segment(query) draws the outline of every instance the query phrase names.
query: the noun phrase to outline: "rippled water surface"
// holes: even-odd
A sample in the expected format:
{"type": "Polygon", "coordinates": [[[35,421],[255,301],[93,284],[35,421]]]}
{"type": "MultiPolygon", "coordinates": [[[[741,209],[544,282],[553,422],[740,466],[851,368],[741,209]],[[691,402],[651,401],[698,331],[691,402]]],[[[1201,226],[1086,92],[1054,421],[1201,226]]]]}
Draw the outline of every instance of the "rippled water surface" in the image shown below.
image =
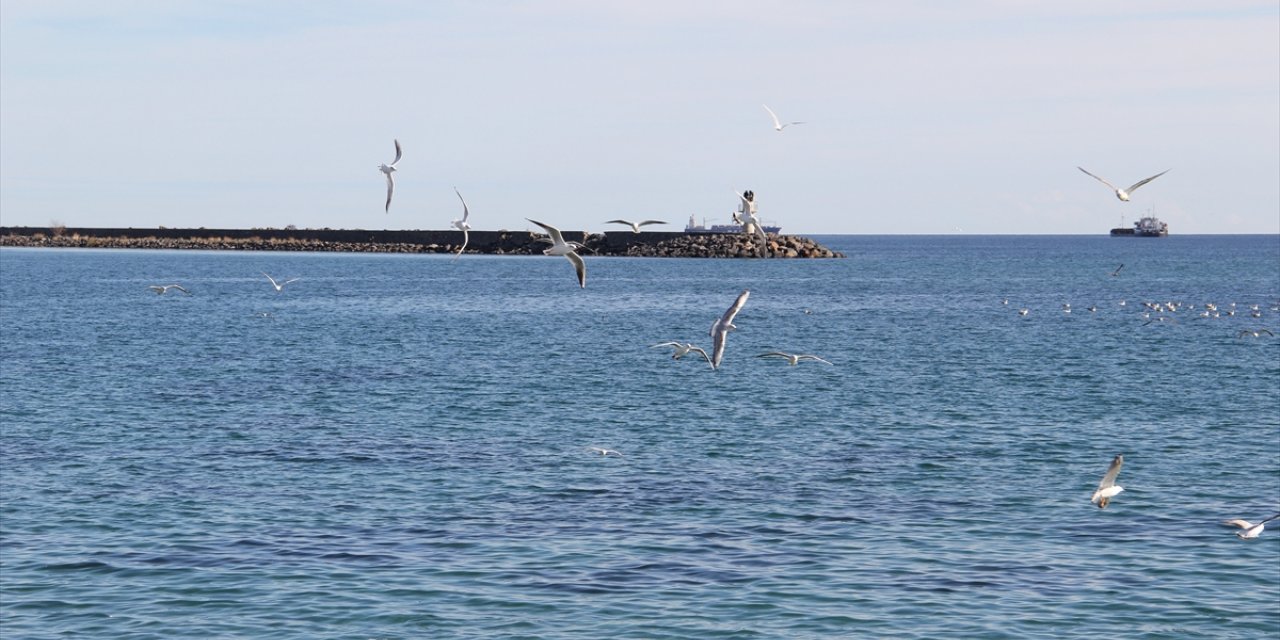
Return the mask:
{"type": "Polygon", "coordinates": [[[1280,238],[1201,236],[1157,240],[1092,237],[827,237],[848,259],[820,261],[588,258],[588,288],[579,291],[567,260],[544,258],[0,249],[0,446],[0,634],[5,638],[379,638],[1276,637],[1280,632],[1280,525],[1251,541],[1236,539],[1224,518],[1258,519],[1280,512],[1280,337],[1238,337],[1243,329],[1280,328],[1280,238]],[[752,290],[720,370],[648,345],[671,339],[711,346],[706,331],[743,288],[752,290]],[[1105,511],[1090,505],[1089,496],[1116,453],[1124,453],[1123,491],[1105,511]],[[835,366],[754,358],[774,349],[820,354],[835,366]],[[181,283],[193,294],[153,295],[147,285],[181,283]],[[276,293],[260,272],[303,279],[276,293]],[[1144,319],[1143,302],[1183,304],[1144,319]],[[593,455],[591,446],[618,449],[625,457],[593,455]]]}

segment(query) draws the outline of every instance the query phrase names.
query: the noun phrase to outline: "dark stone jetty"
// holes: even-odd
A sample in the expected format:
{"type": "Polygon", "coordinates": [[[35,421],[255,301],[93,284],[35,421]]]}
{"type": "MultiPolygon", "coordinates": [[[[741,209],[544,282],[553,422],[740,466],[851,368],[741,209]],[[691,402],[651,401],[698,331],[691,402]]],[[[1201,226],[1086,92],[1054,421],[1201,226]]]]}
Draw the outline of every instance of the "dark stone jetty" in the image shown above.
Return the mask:
{"type": "MultiPolygon", "coordinates": [[[[177,229],[0,227],[0,246],[28,247],[300,251],[410,253],[456,253],[462,242],[461,231],[294,229],[177,229]]],[[[656,257],[749,258],[843,258],[843,254],[826,248],[809,239],[797,236],[771,235],[765,244],[753,236],[732,233],[688,234],[681,232],[631,232],[624,229],[603,234],[568,230],[562,234],[567,241],[576,241],[585,245],[584,255],[656,257]]],[[[465,252],[471,254],[516,255],[540,255],[548,245],[536,239],[544,235],[528,231],[472,231],[465,252]]]]}

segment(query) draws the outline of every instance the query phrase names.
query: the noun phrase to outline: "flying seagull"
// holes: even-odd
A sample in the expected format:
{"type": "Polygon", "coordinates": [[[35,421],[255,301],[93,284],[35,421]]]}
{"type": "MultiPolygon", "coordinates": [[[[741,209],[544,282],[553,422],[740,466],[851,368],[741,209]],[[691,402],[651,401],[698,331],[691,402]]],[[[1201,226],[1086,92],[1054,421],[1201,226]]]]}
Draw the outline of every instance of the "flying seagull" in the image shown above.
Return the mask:
{"type": "Polygon", "coordinates": [[[603,457],[607,457],[611,454],[615,455],[618,457],[624,457],[619,451],[605,448],[597,447],[589,447],[588,450],[599,454],[603,457]]]}
{"type": "Polygon", "coordinates": [[[833,363],[814,355],[804,354],[791,354],[777,351],[760,354],[756,357],[761,358],[783,358],[788,360],[791,366],[797,365],[800,361],[809,360],[820,362],[832,365],[833,363]]]}
{"type": "Polygon", "coordinates": [[[744,290],[718,320],[711,327],[710,334],[714,342],[711,364],[714,369],[718,369],[723,357],[728,333],[738,328],[733,324],[734,318],[745,304],[749,295],[749,290],[744,290]]]}
{"type": "Polygon", "coordinates": [[[1111,276],[1116,277],[1118,276],[1121,270],[1125,266],[1122,262],[1111,274],[1111,276]]]}
{"type": "Polygon", "coordinates": [[[389,212],[389,208],[394,190],[394,182],[392,173],[396,171],[395,165],[400,161],[402,154],[401,146],[397,138],[394,142],[396,152],[394,160],[390,165],[384,164],[379,165],[379,170],[386,175],[387,185],[387,198],[384,211],[389,212]]]}
{"type": "Polygon", "coordinates": [[[1253,330],[1245,329],[1240,331],[1238,335],[1239,338],[1243,338],[1249,336],[1256,338],[1260,337],[1264,333],[1270,336],[1276,335],[1268,329],[1263,328],[1261,329],[1253,330]]]}
{"type": "Polygon", "coordinates": [[[455,259],[463,253],[469,241],[469,230],[471,227],[468,222],[469,214],[469,210],[458,189],[454,187],[455,192],[461,201],[464,208],[464,216],[460,219],[454,220],[450,223],[453,227],[463,232],[464,236],[464,242],[456,255],[455,259]]]}
{"type": "Polygon", "coordinates": [[[780,132],[787,127],[791,125],[803,124],[805,122],[799,121],[795,121],[784,123],[781,122],[776,114],[766,105],[762,105],[763,107],[768,113],[772,119],[775,130],[780,132]]]}
{"type": "Polygon", "coordinates": [[[1242,539],[1251,539],[1256,538],[1265,530],[1265,524],[1280,517],[1280,513],[1255,524],[1241,519],[1235,519],[1227,521],[1224,524],[1238,527],[1244,530],[1235,534],[1242,539]]]}
{"type": "Polygon", "coordinates": [[[177,284],[173,284],[169,285],[152,285],[148,287],[151,290],[160,295],[167,293],[171,289],[175,289],[184,293],[184,294],[191,295],[191,293],[183,287],[177,284]]]}
{"type": "Polygon", "coordinates": [[[638,222],[633,222],[621,219],[616,219],[614,220],[606,221],[606,223],[616,223],[626,225],[631,227],[633,232],[637,234],[640,233],[640,227],[648,225],[661,224],[668,224],[664,221],[656,220],[646,220],[638,222]]]}
{"type": "Polygon", "coordinates": [[[1115,186],[1103,178],[1089,172],[1081,167],[1076,167],[1086,174],[1098,180],[1115,191],[1116,196],[1122,201],[1129,201],[1131,192],[1168,172],[1168,170],[1142,180],[1134,184],[1127,189],[1122,189],[1115,186]]]}
{"type": "Polygon", "coordinates": [[[1098,488],[1093,494],[1091,498],[1091,503],[1097,504],[1099,508],[1104,509],[1107,507],[1113,497],[1123,491],[1123,487],[1115,484],[1116,479],[1120,471],[1123,464],[1123,455],[1117,455],[1113,460],[1101,481],[1098,488]]]}
{"type": "Polygon", "coordinates": [[[531,219],[525,219],[544,229],[549,235],[552,246],[544,250],[544,255],[566,257],[574,266],[579,283],[581,288],[585,288],[586,270],[584,261],[575,251],[581,244],[574,242],[566,242],[559,229],[531,219]]]}
{"type": "Polygon", "coordinates": [[[711,363],[711,359],[703,349],[691,343],[682,343],[674,341],[665,342],[654,344],[650,348],[669,346],[675,348],[671,359],[678,360],[691,352],[699,353],[708,363],[711,363]]]}
{"type": "Polygon", "coordinates": [[[299,278],[293,278],[285,281],[281,283],[277,283],[272,277],[264,272],[262,273],[271,283],[277,292],[282,292],[284,286],[293,282],[301,279],[299,278]]]}

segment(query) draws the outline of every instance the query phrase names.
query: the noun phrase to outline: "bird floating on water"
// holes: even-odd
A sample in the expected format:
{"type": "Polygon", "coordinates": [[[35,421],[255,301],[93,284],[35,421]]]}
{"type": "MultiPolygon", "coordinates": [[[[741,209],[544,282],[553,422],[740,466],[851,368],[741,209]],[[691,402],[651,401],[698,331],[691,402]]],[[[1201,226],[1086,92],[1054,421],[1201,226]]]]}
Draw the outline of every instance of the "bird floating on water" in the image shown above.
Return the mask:
{"type": "Polygon", "coordinates": [[[1131,192],[1166,173],[1170,170],[1166,170],[1160,173],[1142,180],[1134,184],[1127,189],[1122,189],[1115,186],[1103,178],[1089,172],[1081,167],[1077,167],[1079,170],[1092,177],[1114,190],[1117,197],[1122,201],[1129,201],[1131,192]]]}
{"type": "Polygon", "coordinates": [[[265,272],[261,272],[271,283],[274,288],[277,292],[282,292],[285,285],[295,282],[302,278],[293,278],[280,283],[279,283],[273,278],[265,272]]]}
{"type": "Polygon", "coordinates": [[[714,322],[710,330],[710,334],[714,341],[711,363],[713,369],[718,369],[723,357],[728,333],[738,328],[733,324],[733,320],[745,304],[749,296],[749,290],[744,290],[718,320],[714,322]]]}
{"type": "Polygon", "coordinates": [[[773,110],[766,105],[762,105],[763,107],[768,113],[773,121],[774,129],[780,132],[787,127],[793,125],[804,124],[804,121],[795,121],[784,123],[783,124],[773,110]]]}
{"type": "Polygon", "coordinates": [[[397,138],[394,140],[395,150],[395,157],[391,164],[380,164],[378,168],[381,172],[385,174],[387,183],[387,196],[384,210],[389,213],[389,207],[391,202],[394,189],[394,180],[392,174],[397,170],[395,165],[399,162],[402,156],[402,150],[397,138]]]}
{"type": "Polygon", "coordinates": [[[544,250],[544,255],[566,257],[574,266],[577,278],[581,288],[585,288],[586,272],[585,262],[574,250],[583,246],[579,243],[565,241],[559,229],[531,219],[525,219],[544,229],[548,234],[552,246],[544,250]]]}
{"type": "Polygon", "coordinates": [[[614,220],[606,221],[606,224],[615,223],[630,226],[633,232],[637,234],[640,233],[640,227],[649,225],[662,224],[668,224],[667,222],[658,220],[646,220],[638,222],[633,222],[621,219],[616,219],[614,220]]]}
{"type": "Polygon", "coordinates": [[[791,366],[795,366],[801,361],[810,360],[825,363],[829,365],[834,364],[826,360],[817,356],[808,354],[793,354],[777,351],[757,355],[758,358],[783,358],[787,360],[791,366]]]}
{"type": "Polygon", "coordinates": [[[168,285],[150,285],[148,288],[157,294],[162,295],[166,293],[171,289],[175,289],[182,292],[187,295],[192,295],[189,291],[180,285],[176,284],[172,284],[168,285]]]}
{"type": "Polygon", "coordinates": [[[1255,524],[1241,519],[1228,520],[1224,524],[1241,528],[1243,530],[1235,534],[1242,539],[1251,539],[1256,538],[1264,531],[1266,523],[1280,518],[1280,513],[1255,524]]]}
{"type": "Polygon", "coordinates": [[[1114,484],[1123,464],[1123,455],[1116,455],[1091,498],[1091,503],[1097,504],[1100,509],[1105,509],[1108,505],[1113,497],[1123,491],[1123,487],[1114,484]]]}
{"type": "Polygon", "coordinates": [[[464,211],[463,217],[452,221],[450,225],[464,233],[464,241],[454,258],[455,259],[461,255],[465,249],[469,241],[469,230],[471,227],[468,222],[469,214],[469,210],[465,201],[455,186],[454,188],[455,192],[458,196],[463,205],[464,211]]]}

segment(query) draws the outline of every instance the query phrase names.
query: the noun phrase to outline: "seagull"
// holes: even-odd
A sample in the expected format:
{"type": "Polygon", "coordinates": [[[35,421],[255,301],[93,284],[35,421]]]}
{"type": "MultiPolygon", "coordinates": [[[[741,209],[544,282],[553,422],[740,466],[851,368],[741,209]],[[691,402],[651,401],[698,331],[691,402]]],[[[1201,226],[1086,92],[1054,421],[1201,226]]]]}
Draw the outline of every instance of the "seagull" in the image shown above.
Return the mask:
{"type": "Polygon", "coordinates": [[[1029,313],[1029,309],[1027,308],[1021,308],[1017,313],[1021,316],[1027,316],[1029,313]]]}
{"type": "Polygon", "coordinates": [[[463,253],[469,241],[469,229],[471,228],[468,222],[469,212],[468,208],[464,200],[456,188],[454,187],[455,192],[461,201],[464,208],[464,216],[460,219],[454,220],[450,223],[453,227],[463,232],[464,236],[464,242],[456,255],[455,259],[463,253]]]}
{"type": "Polygon", "coordinates": [[[379,170],[386,175],[387,185],[387,198],[385,206],[386,213],[389,209],[394,189],[394,181],[392,175],[396,170],[395,165],[400,161],[402,154],[401,146],[397,138],[394,142],[396,152],[394,160],[390,165],[384,164],[379,165],[379,170]]]}
{"type": "Polygon", "coordinates": [[[282,292],[284,286],[293,282],[301,279],[299,278],[293,278],[281,283],[277,283],[273,278],[264,272],[261,273],[267,277],[277,292],[282,292]]]}
{"type": "Polygon", "coordinates": [[[762,105],[765,110],[769,113],[773,121],[775,130],[780,132],[788,126],[798,124],[802,124],[805,122],[799,121],[795,121],[786,123],[782,123],[774,112],[766,105],[762,105]]]}
{"type": "Polygon", "coordinates": [[[1240,331],[1238,335],[1239,338],[1243,338],[1247,336],[1258,338],[1264,333],[1270,336],[1276,335],[1268,329],[1263,328],[1261,329],[1253,330],[1245,329],[1240,331]]]}
{"type": "Polygon", "coordinates": [[[832,363],[814,355],[804,354],[792,354],[776,351],[759,354],[757,358],[763,358],[778,357],[788,359],[790,366],[796,366],[800,361],[811,360],[820,362],[832,365],[832,363]]]}
{"type": "Polygon", "coordinates": [[[566,242],[558,229],[534,220],[525,218],[530,222],[544,229],[550,237],[550,241],[553,246],[544,250],[544,255],[557,256],[564,256],[573,264],[581,288],[585,288],[586,268],[583,260],[574,250],[582,246],[575,242],[566,242]]]}
{"type": "Polygon", "coordinates": [[[674,348],[674,352],[672,356],[672,360],[678,360],[692,351],[700,354],[709,364],[712,360],[703,349],[691,343],[682,343],[674,341],[669,341],[651,345],[651,348],[669,346],[674,348]]]}
{"type": "Polygon", "coordinates": [[[606,221],[606,224],[611,223],[616,223],[631,226],[633,233],[640,234],[640,227],[648,225],[661,224],[668,224],[664,221],[656,220],[646,220],[638,222],[632,222],[621,219],[616,219],[614,220],[606,221]]]}
{"type": "Polygon", "coordinates": [[[1077,168],[1086,174],[1098,180],[1115,191],[1116,196],[1122,201],[1129,201],[1131,192],[1151,181],[1165,174],[1168,170],[1142,180],[1130,186],[1127,190],[1116,187],[1106,180],[1078,166],[1077,168]]]}
{"type": "Polygon", "coordinates": [[[1226,520],[1224,524],[1241,528],[1244,530],[1235,534],[1242,539],[1251,539],[1256,538],[1265,530],[1265,523],[1280,518],[1280,513],[1255,524],[1241,519],[1226,520]]]}
{"type": "Polygon", "coordinates": [[[711,327],[710,334],[714,342],[711,364],[714,369],[718,369],[719,365],[722,360],[728,333],[738,328],[733,324],[734,318],[745,304],[749,295],[749,290],[744,290],[718,320],[711,327]]]}
{"type": "Polygon", "coordinates": [[[1111,274],[1112,277],[1117,277],[1124,266],[1122,262],[1111,274]]]}
{"type": "Polygon", "coordinates": [[[597,447],[589,447],[588,450],[599,454],[603,457],[607,457],[611,454],[615,455],[619,457],[624,457],[619,451],[605,448],[597,447]]]}
{"type": "Polygon", "coordinates": [[[1097,504],[1099,508],[1104,509],[1107,507],[1113,497],[1123,491],[1123,487],[1115,484],[1115,480],[1119,473],[1123,464],[1123,455],[1117,455],[1113,460],[1101,481],[1098,488],[1093,494],[1091,498],[1091,503],[1097,504]]]}
{"type": "Polygon", "coordinates": [[[151,290],[160,295],[167,293],[171,289],[176,289],[188,295],[192,295],[188,290],[181,286],[176,284],[172,284],[170,285],[152,285],[148,287],[151,290]]]}

